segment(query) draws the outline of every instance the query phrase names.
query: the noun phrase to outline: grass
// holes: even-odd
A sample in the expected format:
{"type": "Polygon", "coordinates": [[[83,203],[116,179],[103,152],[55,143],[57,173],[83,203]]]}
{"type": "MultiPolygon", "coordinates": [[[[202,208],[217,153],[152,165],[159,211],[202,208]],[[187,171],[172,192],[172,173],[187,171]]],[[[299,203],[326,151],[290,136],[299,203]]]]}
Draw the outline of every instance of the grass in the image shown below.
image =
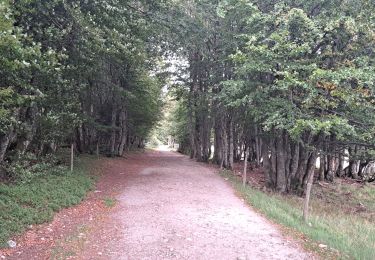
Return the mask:
{"type": "Polygon", "coordinates": [[[116,202],[116,200],[112,198],[108,197],[104,198],[103,201],[105,206],[110,208],[115,206],[116,202]]]}
{"type": "Polygon", "coordinates": [[[345,199],[346,203],[353,203],[359,199],[369,208],[374,207],[374,202],[375,190],[374,186],[368,186],[354,191],[352,186],[346,185],[340,187],[340,192],[335,191],[323,193],[325,196],[321,199],[317,199],[317,195],[322,191],[314,186],[315,192],[313,195],[311,206],[312,208],[309,221],[306,225],[302,219],[302,199],[295,196],[284,196],[276,194],[264,192],[250,186],[243,187],[240,179],[228,171],[224,171],[220,174],[230,181],[235,188],[244,199],[252,206],[257,209],[268,218],[288,228],[294,232],[306,236],[312,243],[308,242],[307,246],[318,252],[325,258],[352,259],[375,259],[375,221],[371,213],[372,219],[358,212],[348,212],[341,202],[335,203],[331,202],[339,197],[341,192],[347,194],[351,192],[356,194],[349,199],[345,199]],[[319,244],[327,245],[328,249],[323,249],[319,248],[319,244]],[[328,195],[329,200],[325,200],[328,195]]]}
{"type": "Polygon", "coordinates": [[[91,159],[85,159],[79,163],[80,167],[72,173],[66,170],[57,174],[53,174],[41,176],[24,183],[0,184],[0,247],[6,246],[5,242],[12,237],[26,230],[29,225],[45,223],[52,220],[54,213],[64,208],[72,206],[81,202],[87,193],[93,186],[94,182],[94,178],[88,174],[88,162],[91,159]]]}

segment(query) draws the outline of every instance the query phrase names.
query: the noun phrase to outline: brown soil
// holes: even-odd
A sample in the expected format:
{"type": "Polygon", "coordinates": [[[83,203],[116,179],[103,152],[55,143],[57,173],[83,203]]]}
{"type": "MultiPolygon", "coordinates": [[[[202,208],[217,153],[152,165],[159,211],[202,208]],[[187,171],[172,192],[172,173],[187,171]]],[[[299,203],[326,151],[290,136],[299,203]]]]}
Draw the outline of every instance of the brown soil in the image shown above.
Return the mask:
{"type": "Polygon", "coordinates": [[[283,236],[276,227],[255,212],[236,196],[230,185],[217,174],[214,168],[192,161],[186,157],[173,152],[159,151],[148,151],[142,154],[134,154],[125,159],[103,159],[101,166],[105,173],[97,185],[96,191],[91,193],[86,201],[76,207],[64,210],[57,214],[53,222],[32,229],[17,239],[18,245],[15,249],[0,252],[5,259],[210,259],[311,259],[313,256],[303,251],[297,243],[283,236]],[[113,208],[109,207],[115,199],[116,203],[113,208]]]}

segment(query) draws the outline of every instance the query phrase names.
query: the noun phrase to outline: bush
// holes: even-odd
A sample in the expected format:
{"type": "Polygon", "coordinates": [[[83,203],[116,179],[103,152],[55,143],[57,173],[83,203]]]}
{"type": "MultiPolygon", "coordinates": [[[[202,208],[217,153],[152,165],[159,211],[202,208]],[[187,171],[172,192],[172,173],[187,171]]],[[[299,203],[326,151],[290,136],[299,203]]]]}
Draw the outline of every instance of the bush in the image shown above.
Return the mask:
{"type": "Polygon", "coordinates": [[[51,155],[45,156],[47,157],[37,158],[35,154],[29,153],[23,154],[18,154],[12,158],[11,163],[5,166],[7,174],[13,182],[21,183],[25,183],[30,182],[34,179],[42,176],[63,174],[67,171],[66,167],[62,165],[58,165],[59,160],[55,156],[51,155]]]}
{"type": "Polygon", "coordinates": [[[67,207],[80,203],[87,193],[93,186],[94,180],[85,171],[81,170],[72,173],[62,166],[53,166],[52,164],[44,162],[32,164],[27,168],[22,168],[23,163],[19,162],[13,165],[9,168],[17,175],[17,181],[8,185],[4,184],[0,184],[0,245],[3,245],[10,237],[23,231],[30,225],[43,223],[52,219],[55,212],[67,207]]]}

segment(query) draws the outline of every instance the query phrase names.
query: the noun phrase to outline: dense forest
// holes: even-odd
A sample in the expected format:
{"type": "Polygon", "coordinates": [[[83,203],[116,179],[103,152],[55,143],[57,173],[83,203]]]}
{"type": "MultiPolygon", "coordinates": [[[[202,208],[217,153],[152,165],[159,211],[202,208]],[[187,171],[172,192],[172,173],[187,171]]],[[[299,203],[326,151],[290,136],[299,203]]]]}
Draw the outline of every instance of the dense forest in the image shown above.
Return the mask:
{"type": "Polygon", "coordinates": [[[77,153],[101,153],[113,156],[122,156],[125,151],[131,148],[144,146],[144,141],[149,131],[158,119],[162,103],[161,92],[164,80],[155,70],[158,63],[157,46],[147,42],[158,30],[151,23],[147,22],[141,9],[152,8],[157,9],[157,4],[149,3],[120,3],[116,1],[47,1],[43,0],[23,1],[3,1],[0,5],[0,79],[0,162],[7,170],[12,169],[11,164],[26,154],[31,154],[40,158],[49,154],[54,154],[62,147],[73,145],[77,153]]]}
{"type": "Polygon", "coordinates": [[[375,111],[374,83],[375,77],[375,20],[373,3],[367,0],[356,1],[242,0],[165,1],[67,0],[9,0],[1,2],[0,33],[0,159],[2,175],[11,173],[12,163],[25,154],[32,154],[38,158],[55,153],[62,147],[73,145],[77,153],[101,153],[112,156],[122,156],[126,150],[136,147],[143,147],[152,128],[160,119],[165,96],[165,85],[174,101],[168,130],[180,145],[180,151],[188,154],[199,161],[207,162],[211,160],[222,167],[230,169],[245,157],[253,164],[264,167],[268,187],[278,191],[303,193],[315,170],[316,162],[320,162],[319,179],[331,181],[336,177],[348,177],[370,181],[374,181],[375,111]]]}
{"type": "MultiPolygon", "coordinates": [[[[46,251],[40,243],[60,245],[65,239],[59,226],[70,228],[81,215],[82,224],[75,234],[65,233],[77,243],[77,251],[86,243],[85,233],[103,220],[112,228],[102,232],[100,224],[94,229],[95,247],[93,259],[105,259],[106,242],[124,251],[127,242],[138,258],[143,254],[161,259],[161,251],[168,250],[164,258],[179,257],[178,251],[203,258],[199,246],[206,253],[237,251],[271,253],[281,246],[296,247],[288,235],[296,236],[307,248],[323,253],[322,259],[374,259],[375,165],[375,7],[373,0],[0,0],[0,258],[4,260],[13,249],[15,259],[32,259],[23,246],[30,246],[32,252],[46,251]],[[47,234],[36,225],[53,220],[56,212],[75,205],[73,215],[64,212],[56,229],[50,221],[47,234]],[[268,221],[254,222],[258,216],[253,209],[272,221],[287,227],[288,236],[283,240],[268,221]],[[163,143],[176,146],[181,154],[153,150],[135,151],[163,143]],[[30,244],[16,236],[29,231],[30,244]],[[117,232],[124,233],[125,242],[117,237],[117,232]],[[107,214],[117,204],[119,209],[107,214]],[[270,232],[262,227],[269,224],[270,232]]],[[[75,256],[62,250],[62,259],[75,256]]],[[[129,252],[122,252],[127,260],[129,252]]],[[[249,259],[243,256],[231,259],[249,259]]]]}
{"type": "Polygon", "coordinates": [[[312,179],[318,161],[320,180],[332,181],[336,177],[348,177],[370,181],[375,179],[374,146],[375,142],[374,47],[374,7],[371,1],[232,1],[196,1],[181,8],[185,14],[184,26],[186,30],[181,49],[189,65],[186,67],[188,78],[182,78],[175,88],[178,105],[174,112],[177,123],[174,130],[180,144],[180,150],[201,162],[211,160],[222,167],[231,169],[235,163],[243,159],[245,152],[252,164],[264,166],[267,186],[282,193],[289,192],[304,193],[307,185],[312,179]]]}

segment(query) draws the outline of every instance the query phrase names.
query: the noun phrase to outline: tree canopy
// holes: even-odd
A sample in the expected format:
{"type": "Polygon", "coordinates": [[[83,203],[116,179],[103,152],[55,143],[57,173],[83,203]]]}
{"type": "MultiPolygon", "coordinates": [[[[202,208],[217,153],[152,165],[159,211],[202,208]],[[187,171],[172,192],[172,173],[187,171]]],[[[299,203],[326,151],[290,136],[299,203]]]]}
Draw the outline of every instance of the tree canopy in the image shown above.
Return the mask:
{"type": "Polygon", "coordinates": [[[30,151],[40,155],[50,153],[67,144],[74,143],[79,152],[92,152],[96,150],[114,156],[123,154],[125,150],[135,146],[143,146],[152,128],[161,117],[163,89],[167,84],[177,106],[170,111],[174,122],[169,124],[170,132],[180,142],[180,149],[200,161],[212,160],[223,167],[232,168],[234,163],[243,159],[245,152],[249,153],[249,160],[264,166],[268,186],[282,192],[303,191],[314,170],[316,159],[320,158],[320,178],[330,180],[337,176],[371,179],[368,174],[374,166],[375,126],[374,70],[375,24],[374,7],[369,0],[354,1],[236,0],[173,1],[57,0],[7,0],[1,2],[0,35],[0,162],[12,160],[12,156],[30,151]],[[168,64],[174,67],[173,71],[163,68],[168,64]],[[181,64],[172,61],[177,58],[181,64]]]}
{"type": "Polygon", "coordinates": [[[186,134],[189,138],[189,143],[181,148],[200,161],[207,161],[211,158],[223,167],[232,168],[235,161],[241,160],[245,150],[250,153],[250,160],[264,166],[268,186],[282,192],[303,191],[315,168],[316,159],[320,157],[321,179],[332,180],[336,175],[369,178],[369,168],[373,167],[375,131],[374,90],[374,22],[373,7],[369,1],[261,1],[249,0],[227,1],[192,1],[180,3],[185,14],[179,23],[190,24],[186,29],[186,37],[181,37],[181,53],[189,62],[188,77],[183,88],[176,86],[177,97],[186,108],[186,118],[179,119],[184,125],[179,134],[181,143],[186,144],[186,134]]]}
{"type": "Polygon", "coordinates": [[[113,155],[122,155],[125,149],[135,146],[141,146],[153,125],[158,120],[161,107],[161,90],[165,80],[154,72],[157,65],[158,57],[155,44],[150,41],[150,37],[156,37],[151,21],[143,13],[150,9],[157,9],[159,5],[148,1],[138,1],[131,3],[112,1],[70,1],[60,0],[50,1],[38,0],[24,1],[1,1],[0,65],[1,85],[0,161],[9,160],[12,153],[23,153],[27,151],[34,151],[39,154],[53,152],[60,146],[74,142],[79,152],[93,152],[97,147],[103,152],[113,155]]]}

